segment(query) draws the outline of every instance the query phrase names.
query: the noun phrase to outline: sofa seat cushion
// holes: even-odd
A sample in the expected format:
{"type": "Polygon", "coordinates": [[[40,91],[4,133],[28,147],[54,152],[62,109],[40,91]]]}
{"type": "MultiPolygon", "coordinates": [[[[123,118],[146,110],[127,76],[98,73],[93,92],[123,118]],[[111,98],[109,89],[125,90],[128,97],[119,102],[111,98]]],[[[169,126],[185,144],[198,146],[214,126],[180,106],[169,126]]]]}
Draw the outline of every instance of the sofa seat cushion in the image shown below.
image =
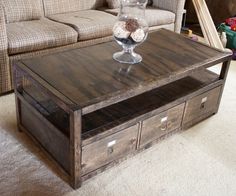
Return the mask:
{"type": "Polygon", "coordinates": [[[11,23],[6,25],[7,31],[9,54],[15,54],[34,51],[49,48],[65,45],[77,42],[78,37],[78,33],[72,28],[63,24],[57,23],[48,19],[42,18],[44,19],[39,20],[27,21],[15,23],[11,23]]]}
{"type": "Polygon", "coordinates": [[[106,13],[101,11],[95,10],[82,10],[84,11],[80,11],[71,13],[60,14],[48,16],[49,19],[69,25],[75,29],[78,32],[79,36],[79,40],[85,40],[103,37],[110,35],[112,35],[112,29],[114,24],[116,20],[116,18],[114,15],[106,13]]]}
{"type": "MultiPolygon", "coordinates": [[[[171,24],[175,22],[175,14],[173,12],[165,10],[163,10],[156,8],[151,7],[147,7],[145,13],[146,19],[150,27],[154,26],[158,26],[167,24],[171,24]]],[[[102,10],[106,12],[114,15],[117,16],[117,13],[118,15],[120,9],[119,8],[115,9],[111,9],[103,8],[102,10]]]]}

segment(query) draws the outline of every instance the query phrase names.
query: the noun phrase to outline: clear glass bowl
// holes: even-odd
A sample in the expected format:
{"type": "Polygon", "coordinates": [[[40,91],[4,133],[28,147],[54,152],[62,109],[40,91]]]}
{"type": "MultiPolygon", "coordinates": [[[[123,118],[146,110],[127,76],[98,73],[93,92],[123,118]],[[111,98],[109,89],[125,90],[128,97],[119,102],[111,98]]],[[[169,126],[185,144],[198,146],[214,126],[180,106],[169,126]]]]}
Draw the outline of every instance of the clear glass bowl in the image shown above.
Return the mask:
{"type": "Polygon", "coordinates": [[[148,33],[148,25],[145,19],[145,10],[147,2],[147,0],[120,0],[120,11],[118,17],[118,19],[113,28],[113,35],[118,44],[122,46],[123,47],[123,51],[115,53],[113,56],[114,59],[121,63],[125,63],[132,64],[138,63],[142,61],[142,56],[134,52],[134,48],[138,45],[145,41],[146,38],[148,33]]]}

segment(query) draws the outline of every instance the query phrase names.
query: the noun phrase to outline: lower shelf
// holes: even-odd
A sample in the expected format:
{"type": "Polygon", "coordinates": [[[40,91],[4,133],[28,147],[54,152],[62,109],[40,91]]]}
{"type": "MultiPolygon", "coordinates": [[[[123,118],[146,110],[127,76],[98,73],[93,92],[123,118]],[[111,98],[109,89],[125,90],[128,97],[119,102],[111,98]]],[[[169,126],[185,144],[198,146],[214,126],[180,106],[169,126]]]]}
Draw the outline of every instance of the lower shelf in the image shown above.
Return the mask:
{"type": "Polygon", "coordinates": [[[161,87],[140,95],[107,107],[88,114],[84,115],[82,121],[82,137],[84,144],[88,144],[84,141],[91,139],[89,138],[96,137],[100,133],[104,132],[130,120],[164,106],[190,94],[194,92],[215,82],[219,82],[219,76],[207,70],[203,70],[198,73],[161,87]]]}
{"type": "MultiPolygon", "coordinates": [[[[203,70],[190,76],[184,78],[169,84],[140,95],[115,104],[107,107],[88,114],[82,116],[82,140],[84,141],[97,136],[97,134],[102,133],[119,125],[137,117],[144,114],[154,110],[162,107],[180,98],[188,95],[202,88],[207,86],[212,83],[216,82],[220,82],[218,75],[210,71],[203,69],[203,70]]],[[[64,111],[57,105],[48,97],[39,91],[37,89],[31,82],[25,79],[24,83],[22,96],[40,113],[49,121],[61,131],[65,136],[69,138],[69,115],[64,111]]]]}

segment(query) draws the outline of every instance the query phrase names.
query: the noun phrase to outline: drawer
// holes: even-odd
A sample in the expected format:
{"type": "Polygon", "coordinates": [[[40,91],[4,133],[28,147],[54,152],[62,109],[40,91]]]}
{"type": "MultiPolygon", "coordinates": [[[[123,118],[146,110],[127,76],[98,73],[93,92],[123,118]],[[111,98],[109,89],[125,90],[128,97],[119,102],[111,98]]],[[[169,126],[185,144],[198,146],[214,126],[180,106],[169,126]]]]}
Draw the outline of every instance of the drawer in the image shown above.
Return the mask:
{"type": "Polygon", "coordinates": [[[186,129],[186,124],[194,124],[205,118],[206,118],[216,112],[218,105],[219,95],[220,97],[221,85],[220,87],[214,88],[214,89],[195,97],[186,102],[186,107],[183,121],[183,125],[186,129]]]}
{"type": "Polygon", "coordinates": [[[83,147],[82,150],[82,174],[86,174],[104,165],[108,164],[108,163],[128,154],[131,152],[136,150],[137,139],[138,131],[138,124],[137,124],[133,126],[100,140],[88,145],[83,147]]]}
{"type": "Polygon", "coordinates": [[[182,104],[177,106],[159,114],[148,119],[143,121],[141,137],[140,144],[141,147],[146,144],[153,141],[158,138],[180,127],[183,115],[184,107],[185,103],[182,104]]]}

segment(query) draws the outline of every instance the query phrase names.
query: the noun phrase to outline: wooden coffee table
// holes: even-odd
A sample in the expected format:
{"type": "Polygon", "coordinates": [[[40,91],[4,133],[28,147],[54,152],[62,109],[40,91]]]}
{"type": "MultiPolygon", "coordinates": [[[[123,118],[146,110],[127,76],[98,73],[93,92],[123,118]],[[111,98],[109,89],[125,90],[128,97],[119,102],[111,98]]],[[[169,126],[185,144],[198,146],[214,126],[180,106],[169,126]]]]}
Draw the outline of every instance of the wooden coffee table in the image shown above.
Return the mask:
{"type": "Polygon", "coordinates": [[[66,172],[70,178],[72,188],[78,188],[83,181],[108,168],[126,158],[151,146],[158,141],[175,132],[189,127],[216,113],[218,110],[232,54],[222,52],[191,40],[167,30],[160,30],[154,33],[150,33],[146,42],[137,48],[137,52],[143,56],[143,62],[135,65],[120,64],[112,59],[112,54],[120,49],[116,42],[111,42],[55,54],[20,61],[14,64],[14,73],[15,89],[18,124],[19,129],[31,135],[66,172]],[[223,63],[221,71],[218,75],[206,69],[218,63],[223,63]]]}

